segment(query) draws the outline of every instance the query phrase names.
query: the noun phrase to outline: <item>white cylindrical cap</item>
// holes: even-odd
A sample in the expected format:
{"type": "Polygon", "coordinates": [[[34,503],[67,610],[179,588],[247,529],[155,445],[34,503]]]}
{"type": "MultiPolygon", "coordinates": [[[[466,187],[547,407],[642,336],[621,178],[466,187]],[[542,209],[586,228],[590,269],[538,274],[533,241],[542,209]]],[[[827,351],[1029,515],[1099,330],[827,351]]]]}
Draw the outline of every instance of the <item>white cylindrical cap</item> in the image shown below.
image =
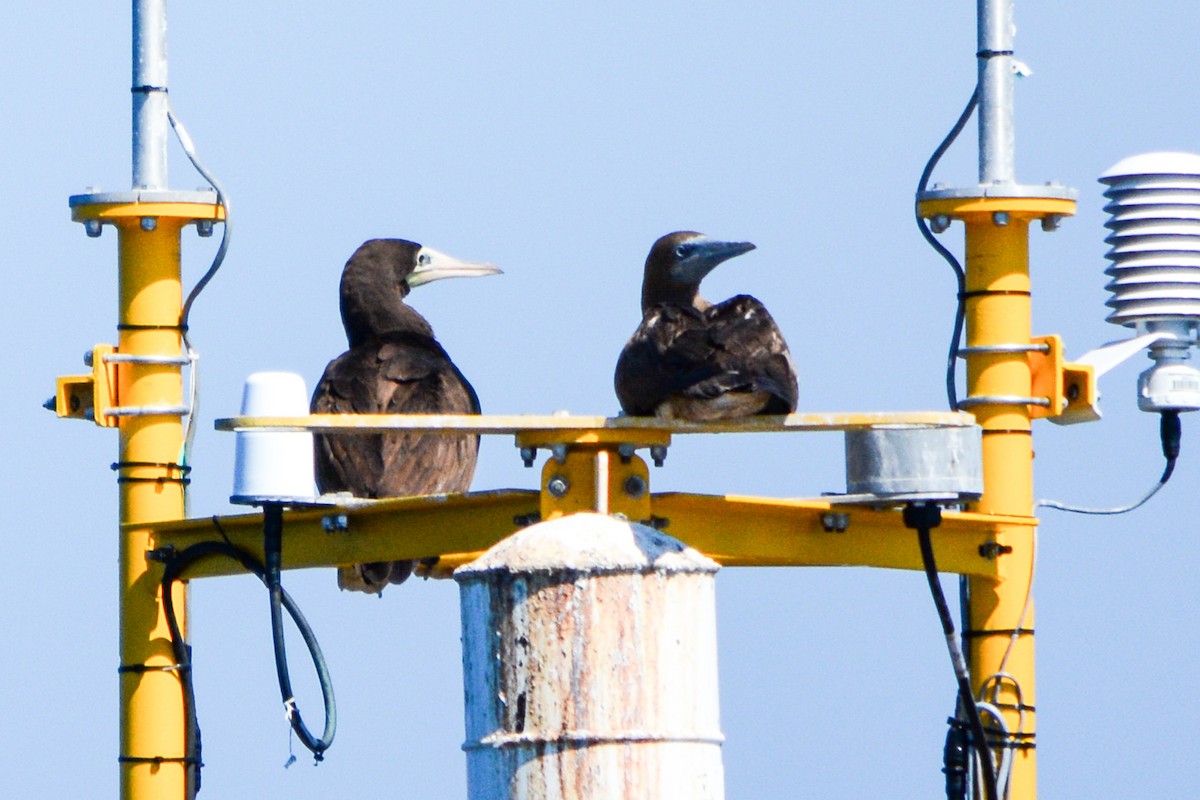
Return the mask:
{"type": "MultiPolygon", "coordinates": [[[[313,444],[312,435],[306,432],[241,431],[236,434],[234,487],[231,502],[249,504],[311,500],[315,495],[313,444]]],[[[298,374],[282,372],[259,372],[248,376],[244,386],[241,415],[255,417],[288,417],[305,416],[309,413],[307,389],[303,378],[298,374]]]]}

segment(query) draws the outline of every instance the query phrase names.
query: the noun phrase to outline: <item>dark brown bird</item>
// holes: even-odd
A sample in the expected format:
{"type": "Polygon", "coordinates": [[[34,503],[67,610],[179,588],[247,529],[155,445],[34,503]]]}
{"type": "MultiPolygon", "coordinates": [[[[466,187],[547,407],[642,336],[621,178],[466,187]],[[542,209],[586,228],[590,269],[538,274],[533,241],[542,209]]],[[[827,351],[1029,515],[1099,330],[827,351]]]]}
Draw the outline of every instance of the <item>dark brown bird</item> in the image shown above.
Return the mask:
{"type": "MultiPolygon", "coordinates": [[[[459,260],[419,244],[399,239],[374,239],[360,246],[345,265],[340,284],[340,311],[350,349],[329,363],[313,394],[312,413],[479,414],[481,408],[475,391],[435,338],[429,322],[402,301],[412,288],[441,278],[482,276],[501,272],[493,265],[459,260]]],[[[348,492],[362,499],[461,492],[469,489],[478,453],[478,436],[452,436],[404,432],[384,434],[315,435],[316,484],[322,493],[348,492]]],[[[388,583],[400,583],[412,573],[415,561],[355,565],[338,569],[339,588],[379,594],[388,583]]]]}
{"type": "Polygon", "coordinates": [[[616,366],[615,389],[624,413],[635,416],[653,416],[701,422],[744,417],[759,414],[787,414],[797,408],[798,385],[795,367],[784,338],[765,307],[752,296],[738,295],[713,306],[698,294],[701,281],[716,265],[755,248],[750,242],[721,242],[695,232],[680,231],[661,237],[653,246],[646,260],[642,292],[642,322],[622,351],[616,366]]]}

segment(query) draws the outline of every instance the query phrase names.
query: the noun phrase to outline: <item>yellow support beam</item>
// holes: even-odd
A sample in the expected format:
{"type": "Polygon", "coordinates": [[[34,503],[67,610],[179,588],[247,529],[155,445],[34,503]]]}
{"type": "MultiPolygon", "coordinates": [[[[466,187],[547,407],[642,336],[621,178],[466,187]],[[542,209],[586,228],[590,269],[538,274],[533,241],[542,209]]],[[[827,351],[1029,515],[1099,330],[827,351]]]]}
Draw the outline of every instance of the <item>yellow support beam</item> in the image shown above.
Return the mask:
{"type": "MultiPolygon", "coordinates": [[[[899,510],[837,505],[825,500],[790,500],[661,492],[636,499],[645,502],[643,516],[628,517],[656,525],[725,566],[853,566],[921,570],[915,532],[903,526],[899,510]]],[[[441,558],[432,574],[445,578],[454,567],[468,562],[521,527],[542,518],[541,509],[562,498],[547,499],[548,488],[541,492],[508,490],[430,497],[387,499],[360,506],[293,510],[285,513],[283,563],[285,569],[328,567],[375,561],[441,558]]],[[[943,571],[999,579],[1012,562],[1008,550],[1037,524],[1034,518],[947,511],[941,526],[933,531],[933,542],[943,571]]],[[[254,514],[125,525],[125,535],[147,541],[149,550],[168,547],[179,551],[200,541],[217,541],[225,538],[261,561],[263,557],[262,515],[254,514]]],[[[189,579],[239,574],[245,570],[236,562],[216,558],[196,563],[183,576],[189,579]]],[[[627,477],[606,483],[623,494],[628,475],[644,480],[644,466],[631,461],[627,477]]],[[[546,465],[544,485],[560,473],[560,465],[551,458],[546,465]]],[[[580,470],[585,477],[594,477],[593,470],[580,470]]]]}

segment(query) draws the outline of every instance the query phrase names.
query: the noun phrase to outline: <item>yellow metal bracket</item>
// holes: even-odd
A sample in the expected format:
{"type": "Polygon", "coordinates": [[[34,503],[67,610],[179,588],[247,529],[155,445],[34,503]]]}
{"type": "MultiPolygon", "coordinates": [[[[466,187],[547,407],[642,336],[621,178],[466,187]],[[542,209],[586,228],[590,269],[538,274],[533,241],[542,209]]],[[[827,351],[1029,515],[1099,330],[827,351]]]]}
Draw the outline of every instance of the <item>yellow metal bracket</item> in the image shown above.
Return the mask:
{"type": "MultiPolygon", "coordinates": [[[[915,533],[904,526],[899,509],[837,504],[837,499],[773,499],[650,492],[649,468],[637,451],[649,449],[652,460],[661,460],[673,434],[737,431],[853,430],[879,425],[960,426],[973,424],[971,415],[942,412],[787,415],[707,425],[640,418],[377,415],[319,415],[291,418],[236,418],[217,421],[217,428],[229,430],[306,430],[346,434],[410,430],[451,434],[466,431],[513,434],[528,464],[540,448],[548,451],[538,491],[509,490],[349,503],[321,508],[298,508],[285,512],[284,568],[326,567],[377,561],[438,559],[428,574],[442,578],[526,524],[582,511],[606,513],[659,527],[727,566],[866,566],[921,570],[922,566],[915,533]]],[[[1036,518],[948,511],[932,536],[942,571],[1001,579],[1014,538],[1026,535],[1036,518]]],[[[228,536],[235,545],[262,557],[262,518],[258,514],[130,525],[125,532],[146,538],[150,551],[228,536]]],[[[240,573],[239,563],[215,561],[197,563],[184,578],[240,573]]]]}
{"type": "Polygon", "coordinates": [[[92,373],[87,375],[61,376],[56,380],[55,411],[58,417],[63,418],[92,420],[100,427],[115,427],[118,420],[107,412],[117,405],[117,382],[114,364],[109,363],[107,357],[116,351],[112,345],[99,344],[94,347],[90,354],[92,373]]]}
{"type": "Polygon", "coordinates": [[[1064,358],[1061,336],[1051,335],[1032,338],[1033,344],[1046,346],[1045,352],[1035,351],[1029,353],[1032,381],[1033,395],[1047,398],[1050,403],[1049,407],[1030,407],[1031,417],[1045,417],[1062,424],[1100,420],[1097,384],[1093,365],[1067,363],[1064,358]]]}

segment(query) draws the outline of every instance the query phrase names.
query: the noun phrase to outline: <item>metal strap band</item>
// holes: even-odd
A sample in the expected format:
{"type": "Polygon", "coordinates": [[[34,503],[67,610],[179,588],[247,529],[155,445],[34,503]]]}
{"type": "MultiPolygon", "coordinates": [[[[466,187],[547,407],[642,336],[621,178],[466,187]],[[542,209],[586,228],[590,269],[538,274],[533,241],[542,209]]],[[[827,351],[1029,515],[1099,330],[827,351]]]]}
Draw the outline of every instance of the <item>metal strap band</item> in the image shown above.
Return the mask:
{"type": "Polygon", "coordinates": [[[162,365],[186,365],[192,362],[187,356],[175,355],[148,354],[143,355],[116,353],[103,356],[103,361],[107,363],[132,363],[162,365]]]}
{"type": "Polygon", "coordinates": [[[190,412],[187,406],[125,406],[108,408],[105,414],[109,416],[185,416],[190,412]]]}
{"type": "Polygon", "coordinates": [[[960,401],[957,406],[959,410],[982,405],[1009,405],[1013,406],[1032,405],[1042,407],[1050,407],[1050,399],[1043,397],[1028,397],[1012,395],[1005,395],[989,396],[983,395],[970,397],[960,401]]]}
{"type": "Polygon", "coordinates": [[[682,733],[677,735],[637,731],[606,733],[583,731],[569,731],[554,735],[541,735],[521,733],[491,734],[480,740],[463,743],[462,750],[469,752],[473,751],[503,749],[518,747],[535,747],[560,746],[566,748],[595,745],[654,743],[712,744],[719,745],[725,741],[722,733],[682,733]]]}
{"type": "Polygon", "coordinates": [[[979,354],[1007,354],[1031,352],[1037,352],[1044,353],[1049,352],[1050,348],[1048,344],[1032,344],[1002,344],[973,346],[959,348],[955,353],[960,357],[979,354]]]}
{"type": "Polygon", "coordinates": [[[1014,50],[995,50],[983,49],[976,52],[976,57],[982,59],[987,59],[1004,56],[1014,56],[1014,50]]]}

